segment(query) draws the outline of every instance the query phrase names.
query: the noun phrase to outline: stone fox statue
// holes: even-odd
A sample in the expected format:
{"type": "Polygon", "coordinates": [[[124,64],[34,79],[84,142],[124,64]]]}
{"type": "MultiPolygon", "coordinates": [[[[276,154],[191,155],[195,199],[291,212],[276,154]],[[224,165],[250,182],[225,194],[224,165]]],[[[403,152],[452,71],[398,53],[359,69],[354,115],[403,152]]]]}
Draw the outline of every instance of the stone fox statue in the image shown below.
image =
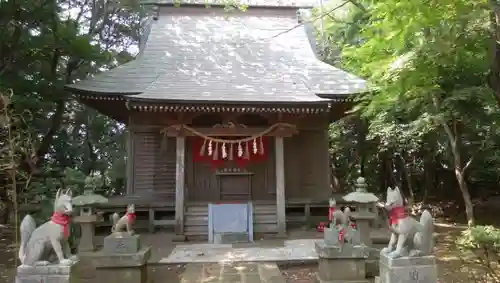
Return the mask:
{"type": "Polygon", "coordinates": [[[111,233],[127,231],[129,234],[133,234],[133,231],[132,226],[135,221],[136,216],[135,213],[135,206],[136,205],[132,204],[127,207],[127,211],[124,216],[120,218],[118,213],[114,213],[111,218],[113,225],[111,229],[111,233]]]}
{"type": "Polygon", "coordinates": [[[336,208],[336,203],[335,199],[330,199],[329,202],[329,220],[331,224],[336,225],[350,225],[351,221],[350,217],[351,211],[349,207],[345,207],[343,212],[339,209],[336,208]]]}
{"type": "Polygon", "coordinates": [[[329,214],[330,228],[335,228],[339,229],[338,239],[340,243],[347,242],[356,242],[357,238],[353,229],[356,229],[356,225],[351,221],[351,211],[349,207],[345,207],[343,212],[339,209],[336,208],[336,203],[335,199],[330,199],[329,204],[329,214]]]}
{"type": "Polygon", "coordinates": [[[22,221],[20,227],[20,233],[21,239],[19,253],[19,258],[22,264],[30,266],[39,265],[47,265],[54,261],[58,260],[60,265],[71,265],[76,258],[70,254],[70,249],[68,239],[70,233],[69,226],[70,218],[72,211],[72,194],[70,190],[62,193],[60,188],[56,194],[54,204],[54,212],[50,220],[37,228],[36,223],[32,216],[26,215],[22,221]]]}
{"type": "Polygon", "coordinates": [[[428,210],[424,210],[419,222],[405,212],[404,204],[404,200],[398,188],[393,189],[389,187],[387,190],[387,196],[386,203],[383,205],[388,212],[389,220],[388,225],[391,232],[392,232],[388,247],[382,249],[381,253],[387,254],[388,257],[394,258],[404,256],[423,256],[432,254],[434,246],[433,235],[434,225],[432,216],[428,210]]]}

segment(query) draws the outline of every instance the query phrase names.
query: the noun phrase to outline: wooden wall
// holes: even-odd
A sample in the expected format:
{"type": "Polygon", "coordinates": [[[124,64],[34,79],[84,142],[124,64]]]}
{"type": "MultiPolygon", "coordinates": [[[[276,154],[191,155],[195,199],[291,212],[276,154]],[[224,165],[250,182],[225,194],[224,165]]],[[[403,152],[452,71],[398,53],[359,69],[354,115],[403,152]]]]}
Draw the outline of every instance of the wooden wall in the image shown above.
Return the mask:
{"type": "MultiPolygon", "coordinates": [[[[285,172],[285,185],[286,199],[325,199],[330,195],[329,178],[329,158],[328,153],[327,122],[317,117],[305,122],[296,136],[284,138],[285,172]],[[306,125],[316,125],[315,127],[306,125]]],[[[135,193],[157,193],[168,196],[171,200],[175,200],[175,138],[168,138],[165,146],[163,138],[159,131],[161,128],[146,127],[148,128],[134,127],[132,133],[134,158],[133,181],[135,193]]],[[[210,164],[193,162],[190,138],[186,138],[186,201],[197,201],[204,202],[220,200],[219,186],[217,182],[218,178],[210,164]]],[[[251,199],[256,200],[275,200],[275,178],[274,139],[269,137],[268,158],[266,162],[250,163],[246,170],[252,173],[251,182],[251,199]]],[[[229,164],[227,167],[236,167],[229,164]]]]}
{"type": "Polygon", "coordinates": [[[326,130],[303,130],[297,135],[290,138],[285,138],[284,142],[285,150],[284,155],[285,163],[285,193],[286,199],[314,199],[323,200],[327,198],[331,195],[331,190],[329,184],[329,172],[328,138],[326,130]]]}
{"type": "Polygon", "coordinates": [[[136,130],[131,133],[133,140],[133,150],[134,154],[133,159],[134,163],[133,170],[133,182],[134,193],[150,192],[158,193],[169,199],[175,200],[175,169],[176,171],[175,157],[176,145],[175,138],[168,138],[165,142],[158,130],[149,129],[144,131],[136,130]]]}

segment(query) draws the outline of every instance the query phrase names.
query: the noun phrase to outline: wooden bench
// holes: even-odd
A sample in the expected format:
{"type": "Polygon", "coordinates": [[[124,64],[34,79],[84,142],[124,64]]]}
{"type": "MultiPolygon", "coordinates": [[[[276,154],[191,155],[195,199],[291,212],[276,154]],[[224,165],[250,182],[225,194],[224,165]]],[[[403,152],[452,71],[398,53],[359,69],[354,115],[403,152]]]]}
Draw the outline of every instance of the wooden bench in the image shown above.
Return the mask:
{"type": "MultiPolygon", "coordinates": [[[[318,223],[312,223],[314,219],[311,214],[311,210],[315,208],[329,208],[329,199],[321,200],[309,199],[303,198],[305,199],[287,199],[285,207],[288,208],[296,208],[303,209],[303,213],[300,215],[293,215],[287,216],[287,222],[302,223],[309,225],[315,225],[318,223]]],[[[341,194],[332,196],[337,200],[337,207],[341,207],[347,205],[354,205],[343,201],[341,194]]],[[[381,215],[377,208],[375,212],[377,216],[376,215],[376,220],[373,224],[373,228],[380,228],[381,215]]],[[[327,214],[324,215],[327,217],[327,214]]]]}

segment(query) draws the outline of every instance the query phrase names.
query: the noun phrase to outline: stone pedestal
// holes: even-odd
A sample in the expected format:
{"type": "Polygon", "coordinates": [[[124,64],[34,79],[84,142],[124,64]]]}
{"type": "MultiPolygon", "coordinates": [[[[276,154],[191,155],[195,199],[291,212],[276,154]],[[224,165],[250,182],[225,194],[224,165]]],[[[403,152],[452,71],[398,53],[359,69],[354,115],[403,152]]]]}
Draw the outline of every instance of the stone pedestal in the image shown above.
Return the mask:
{"type": "Polygon", "coordinates": [[[90,272],[88,272],[89,278],[82,278],[85,276],[79,276],[82,280],[78,283],[85,282],[128,283],[144,283],[148,282],[147,273],[147,262],[151,255],[151,247],[141,247],[140,242],[140,235],[134,235],[131,236],[125,233],[120,234],[113,234],[105,238],[103,250],[92,253],[85,253],[80,255],[82,262],[85,262],[87,266],[92,266],[96,276],[90,277],[90,272]]]}
{"type": "Polygon", "coordinates": [[[140,242],[140,235],[130,235],[125,232],[123,233],[114,233],[104,238],[103,252],[109,254],[131,254],[136,253],[141,249],[140,242]]]}
{"type": "Polygon", "coordinates": [[[438,279],[437,276],[437,268],[435,256],[413,257],[404,257],[393,259],[389,258],[384,254],[380,254],[380,270],[379,283],[436,283],[438,279]]]}
{"type": "Polygon", "coordinates": [[[73,283],[78,282],[76,271],[76,267],[78,263],[74,263],[73,265],[69,266],[63,266],[55,264],[46,266],[18,266],[17,271],[15,282],[18,283],[73,283]]]}
{"type": "Polygon", "coordinates": [[[366,279],[365,261],[368,256],[368,254],[365,246],[355,246],[347,244],[333,246],[327,245],[322,242],[317,242],[315,246],[319,258],[318,261],[319,266],[317,275],[319,282],[324,283],[368,283],[371,281],[366,279]]]}
{"type": "Polygon", "coordinates": [[[340,244],[339,241],[339,233],[338,229],[334,228],[326,227],[324,229],[324,245],[327,246],[336,246],[340,244]]]}

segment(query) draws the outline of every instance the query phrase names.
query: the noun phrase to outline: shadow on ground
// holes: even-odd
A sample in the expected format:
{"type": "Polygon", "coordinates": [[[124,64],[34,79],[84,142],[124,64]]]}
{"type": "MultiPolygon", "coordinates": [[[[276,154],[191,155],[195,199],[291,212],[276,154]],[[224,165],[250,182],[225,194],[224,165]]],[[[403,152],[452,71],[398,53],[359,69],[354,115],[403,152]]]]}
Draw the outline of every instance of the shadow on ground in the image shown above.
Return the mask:
{"type": "MultiPolygon", "coordinates": [[[[464,253],[457,249],[455,245],[456,238],[464,228],[463,226],[444,224],[437,224],[435,229],[436,235],[436,254],[439,260],[440,283],[468,283],[472,282],[485,283],[498,283],[500,280],[478,262],[472,254],[464,253]]],[[[14,230],[12,227],[0,226],[0,283],[13,282],[15,273],[15,255],[14,230]]],[[[184,265],[152,265],[148,268],[150,277],[153,283],[168,282],[174,283],[179,282],[179,276],[184,269],[184,265]]],[[[308,265],[299,266],[295,265],[282,268],[283,274],[288,283],[301,283],[310,282],[317,268],[315,265],[308,264],[308,265]]],[[[163,250],[162,253],[169,253],[173,246],[169,239],[162,237],[157,240],[146,240],[151,236],[145,235],[146,242],[156,247],[163,245],[160,249],[155,248],[155,250],[163,250]]],[[[500,275],[499,270],[496,276],[500,275]]]]}

